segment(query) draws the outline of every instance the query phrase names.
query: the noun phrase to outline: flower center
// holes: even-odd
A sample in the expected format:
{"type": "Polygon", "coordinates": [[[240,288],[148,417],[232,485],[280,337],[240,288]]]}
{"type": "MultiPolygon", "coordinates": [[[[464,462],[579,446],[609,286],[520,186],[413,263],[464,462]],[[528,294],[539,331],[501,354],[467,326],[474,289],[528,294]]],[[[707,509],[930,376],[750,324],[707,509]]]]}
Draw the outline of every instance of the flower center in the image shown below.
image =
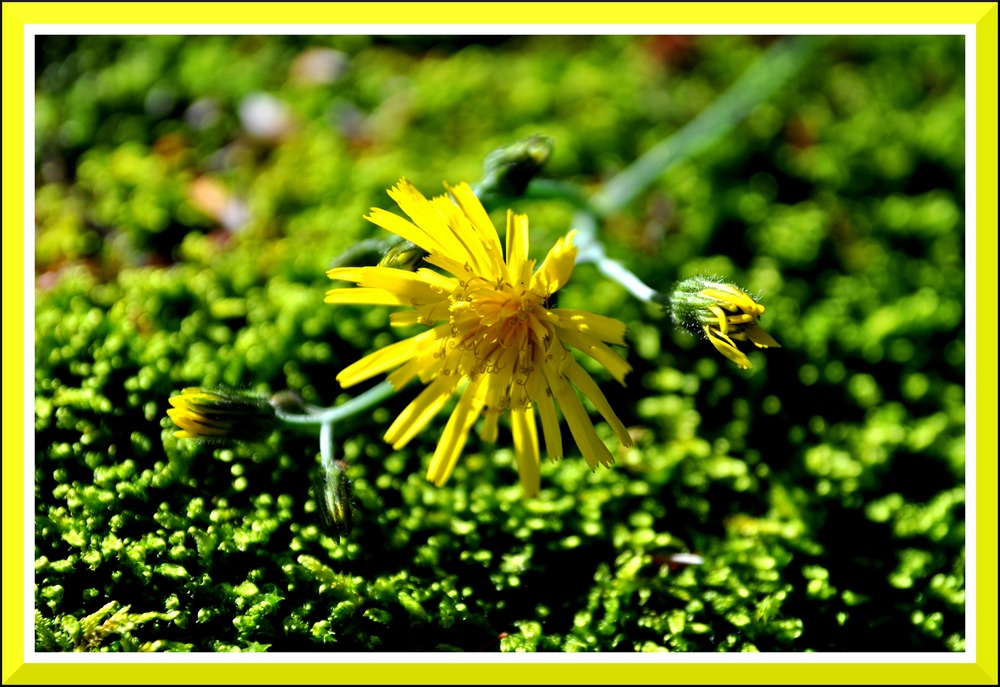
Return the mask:
{"type": "Polygon", "coordinates": [[[529,291],[517,292],[509,287],[496,288],[491,285],[468,288],[451,306],[452,335],[448,346],[462,351],[457,366],[460,371],[474,377],[479,374],[495,374],[505,370],[513,377],[524,379],[530,372],[537,336],[532,334],[540,327],[538,320],[540,297],[529,291]]]}

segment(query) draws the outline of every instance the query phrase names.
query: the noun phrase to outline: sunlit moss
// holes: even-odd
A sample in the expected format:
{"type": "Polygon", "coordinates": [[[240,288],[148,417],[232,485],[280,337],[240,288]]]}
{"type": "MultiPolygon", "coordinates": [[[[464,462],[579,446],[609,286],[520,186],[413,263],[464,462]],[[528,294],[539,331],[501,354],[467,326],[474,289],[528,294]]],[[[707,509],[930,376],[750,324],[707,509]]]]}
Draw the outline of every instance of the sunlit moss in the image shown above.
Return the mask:
{"type": "MultiPolygon", "coordinates": [[[[292,431],[226,449],[178,441],[164,415],[169,395],[186,386],[229,385],[262,393],[288,389],[321,406],[344,400],[330,381],[338,369],[372,348],[386,323],[385,312],[323,308],[324,272],[338,254],[374,234],[361,218],[402,173],[421,186],[475,179],[486,152],[537,132],[556,142],[545,173],[593,188],[707,107],[764,48],[756,36],[704,37],[673,45],[659,37],[520,37],[485,46],[464,38],[429,46],[430,37],[91,37],[41,41],[36,109],[35,549],[36,647],[44,651],[774,651],[965,650],[965,438],[963,53],[961,37],[843,37],[723,143],[673,167],[626,210],[602,225],[608,251],[657,289],[700,272],[724,274],[762,293],[783,348],[745,377],[721,364],[589,265],[580,265],[559,306],[586,308],[595,301],[627,323],[635,380],[614,398],[636,446],[616,453],[614,469],[592,473],[576,459],[549,470],[538,500],[520,501],[509,447],[471,446],[448,488],[429,488],[417,474],[433,445],[418,436],[412,450],[393,452],[377,439],[401,405],[383,407],[337,426],[337,452],[347,463],[357,511],[352,535],[340,542],[326,531],[309,483],[317,465],[315,439],[292,431]],[[292,114],[293,133],[268,141],[248,135],[239,110],[246,97],[263,92],[276,96],[292,114]],[[316,46],[342,52],[345,69],[322,86],[290,78],[295,57],[316,46]],[[229,223],[191,200],[192,183],[207,176],[220,197],[247,210],[243,223],[229,223]]],[[[568,230],[574,210],[546,200],[529,204],[537,231],[554,237],[568,230]]]]}

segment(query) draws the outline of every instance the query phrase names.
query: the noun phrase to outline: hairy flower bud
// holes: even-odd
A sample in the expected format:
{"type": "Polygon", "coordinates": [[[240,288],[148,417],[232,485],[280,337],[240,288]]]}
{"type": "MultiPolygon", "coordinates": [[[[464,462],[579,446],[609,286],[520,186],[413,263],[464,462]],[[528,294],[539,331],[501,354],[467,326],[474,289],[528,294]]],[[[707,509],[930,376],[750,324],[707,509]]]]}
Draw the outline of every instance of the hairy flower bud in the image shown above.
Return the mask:
{"type": "Polygon", "coordinates": [[[174,432],[176,437],[198,439],[223,443],[237,441],[251,442],[266,439],[279,423],[275,410],[266,396],[249,392],[224,388],[210,389],[192,387],[183,389],[182,394],[169,398],[171,407],[166,413],[180,429],[174,432]]]}
{"type": "Polygon", "coordinates": [[[710,341],[720,353],[744,369],[750,368],[751,364],[747,356],[737,348],[734,340],[744,341],[749,339],[757,348],[777,348],[781,345],[757,325],[765,309],[756,299],[734,285],[712,278],[701,276],[684,280],[676,284],[669,298],[668,307],[675,324],[702,335],[710,341]]]}
{"type": "Polygon", "coordinates": [[[341,539],[346,538],[353,529],[354,519],[351,485],[346,473],[347,465],[343,461],[335,460],[326,467],[324,474],[315,476],[313,486],[314,492],[327,527],[341,539]]]}

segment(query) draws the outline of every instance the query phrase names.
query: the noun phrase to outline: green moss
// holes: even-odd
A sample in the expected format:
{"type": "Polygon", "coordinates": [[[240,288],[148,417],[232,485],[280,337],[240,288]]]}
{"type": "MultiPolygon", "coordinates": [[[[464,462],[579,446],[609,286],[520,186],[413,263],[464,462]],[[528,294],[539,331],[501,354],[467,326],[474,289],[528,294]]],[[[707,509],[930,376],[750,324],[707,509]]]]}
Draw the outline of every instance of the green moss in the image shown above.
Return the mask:
{"type": "MultiPolygon", "coordinates": [[[[330,405],[353,397],[334,382],[337,370],[397,338],[385,309],[324,306],[325,272],[343,251],[382,232],[361,218],[373,206],[390,207],[383,190],[405,175],[429,195],[448,182],[476,181],[487,152],[536,133],[556,141],[545,175],[593,188],[710,105],[764,49],[764,39],[736,36],[700,37],[674,44],[655,37],[530,37],[431,41],[429,37],[51,37],[41,40],[38,57],[35,339],[35,645],[41,651],[964,651],[965,641],[964,57],[961,37],[833,38],[789,85],[750,113],[723,142],[675,166],[600,229],[608,251],[657,290],[693,274],[718,273],[762,295],[763,325],[784,348],[750,355],[754,368],[743,373],[589,265],[579,265],[559,304],[617,316],[629,325],[628,388],[614,386],[600,368],[583,359],[635,439],[610,469],[589,470],[578,454],[543,466],[540,498],[522,500],[508,434],[493,448],[473,438],[446,487],[433,487],[423,477],[445,415],[400,452],[380,438],[413,389],[335,427],[336,456],[348,461],[356,526],[344,541],[326,529],[310,483],[319,458],[316,437],[288,429],[254,444],[219,447],[175,438],[166,400],[185,387],[225,385],[266,394],[289,388],[311,404],[330,405]],[[245,97],[263,91],[281,100],[292,124],[284,136],[256,137],[240,118],[245,97]],[[291,77],[306,47],[335,50],[344,68],[324,82],[291,77]],[[208,181],[235,215],[226,217],[196,198],[197,183],[208,181]]],[[[556,200],[515,201],[531,217],[533,252],[566,232],[574,210],[556,200]]],[[[610,428],[599,422],[597,434],[614,446],[610,428]]]]}

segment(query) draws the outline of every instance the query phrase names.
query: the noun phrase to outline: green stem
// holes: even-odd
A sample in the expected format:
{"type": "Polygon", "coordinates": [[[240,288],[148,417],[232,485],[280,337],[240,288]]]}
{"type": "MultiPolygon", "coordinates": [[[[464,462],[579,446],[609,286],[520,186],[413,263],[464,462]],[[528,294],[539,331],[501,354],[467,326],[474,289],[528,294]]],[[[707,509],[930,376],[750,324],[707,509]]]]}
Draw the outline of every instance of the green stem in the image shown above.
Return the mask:
{"type": "Polygon", "coordinates": [[[323,426],[327,423],[331,424],[359,413],[379,404],[395,392],[394,387],[387,381],[383,381],[362,394],[338,406],[327,408],[318,408],[307,414],[295,414],[278,411],[277,415],[279,419],[289,424],[323,426]]]}
{"type": "Polygon", "coordinates": [[[777,41],[740,76],[738,80],[698,116],[668,138],[653,147],[605,184],[604,188],[591,200],[599,215],[608,216],[624,207],[673,165],[704,150],[725,136],[757,105],[767,100],[805,64],[823,38],[814,36],[798,36],[777,41]]]}
{"type": "Polygon", "coordinates": [[[577,205],[581,210],[574,218],[574,227],[578,229],[578,262],[593,262],[606,277],[617,282],[642,302],[658,302],[663,297],[619,262],[608,257],[597,235],[597,220],[620,210],[675,164],[704,150],[724,137],[756,106],[768,98],[803,66],[818,45],[820,38],[807,36],[790,38],[776,42],[726,91],[698,116],[668,138],[659,143],[606,183],[587,205],[577,205]]]}
{"type": "Polygon", "coordinates": [[[573,226],[578,232],[578,237],[575,242],[578,250],[577,257],[577,264],[589,262],[594,263],[602,273],[625,288],[638,299],[644,302],[653,302],[660,294],[647,285],[637,276],[619,262],[608,257],[605,252],[604,245],[596,237],[598,219],[593,213],[579,212],[573,218],[573,226]]]}
{"type": "Polygon", "coordinates": [[[332,468],[334,460],[333,439],[333,421],[327,420],[321,424],[320,431],[320,440],[321,458],[323,467],[328,470],[332,468]]]}

